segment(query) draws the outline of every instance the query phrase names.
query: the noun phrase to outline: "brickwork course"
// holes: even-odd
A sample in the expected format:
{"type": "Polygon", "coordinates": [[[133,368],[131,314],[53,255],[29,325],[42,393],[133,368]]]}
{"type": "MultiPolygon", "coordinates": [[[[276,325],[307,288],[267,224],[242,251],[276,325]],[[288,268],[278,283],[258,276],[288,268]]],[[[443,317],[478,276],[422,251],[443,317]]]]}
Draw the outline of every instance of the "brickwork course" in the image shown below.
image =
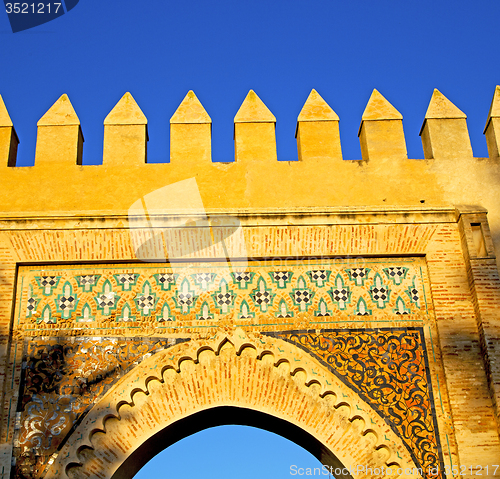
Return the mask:
{"type": "Polygon", "coordinates": [[[211,162],[211,119],[193,92],[189,92],[171,119],[170,164],[147,164],[147,120],[130,93],[125,94],[104,121],[103,165],[82,165],[83,138],[81,122],[65,94],[40,118],[34,167],[16,167],[18,136],[0,96],[0,476],[5,479],[130,478],[163,447],[208,426],[241,423],[269,429],[303,446],[345,478],[391,477],[412,478],[500,476],[500,264],[496,252],[500,251],[500,87],[496,87],[485,127],[489,158],[473,158],[465,114],[435,89],[421,129],[425,159],[408,159],[401,114],[375,89],[359,125],[362,160],[343,161],[338,116],[313,89],[298,118],[296,132],[299,162],[277,161],[274,116],[254,91],[250,91],[234,119],[235,162],[211,162]]]}

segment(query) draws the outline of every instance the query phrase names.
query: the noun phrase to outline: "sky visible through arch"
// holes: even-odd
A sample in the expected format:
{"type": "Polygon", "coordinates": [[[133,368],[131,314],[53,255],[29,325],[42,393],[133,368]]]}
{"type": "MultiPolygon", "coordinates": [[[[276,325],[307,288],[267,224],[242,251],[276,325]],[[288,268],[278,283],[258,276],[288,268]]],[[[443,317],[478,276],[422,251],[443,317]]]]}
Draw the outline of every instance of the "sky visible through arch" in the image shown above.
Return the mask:
{"type": "Polygon", "coordinates": [[[137,473],[134,479],[168,479],[172,478],[193,479],[286,479],[312,477],[328,479],[333,478],[317,459],[304,449],[290,441],[275,434],[264,430],[246,426],[222,426],[210,428],[188,437],[174,444],[155,457],[137,473]],[[308,467],[311,474],[306,476],[308,467]]]}

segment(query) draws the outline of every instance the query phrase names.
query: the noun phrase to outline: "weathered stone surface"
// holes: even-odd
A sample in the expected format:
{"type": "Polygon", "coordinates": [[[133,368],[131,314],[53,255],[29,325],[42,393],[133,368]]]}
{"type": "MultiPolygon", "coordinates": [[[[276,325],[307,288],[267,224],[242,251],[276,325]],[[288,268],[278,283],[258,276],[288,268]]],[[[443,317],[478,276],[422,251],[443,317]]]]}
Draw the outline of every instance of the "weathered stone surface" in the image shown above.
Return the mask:
{"type": "Polygon", "coordinates": [[[362,116],[362,120],[358,134],[360,141],[362,156],[363,160],[377,160],[381,163],[391,163],[387,167],[394,171],[399,172],[400,166],[396,160],[407,160],[407,153],[402,121],[402,115],[375,89],[374,89],[368,103],[362,116]]]}
{"type": "Polygon", "coordinates": [[[123,96],[104,120],[104,137],[103,160],[104,165],[130,166],[143,164],[146,163],[146,157],[148,136],[147,129],[147,119],[131,94],[127,92],[123,96]]]}
{"type": "Polygon", "coordinates": [[[500,244],[500,175],[497,152],[499,93],[496,89],[486,129],[490,158],[473,159],[464,114],[436,91],[421,131],[427,160],[407,159],[401,115],[375,90],[360,125],[363,161],[342,161],[337,115],[313,89],[298,119],[299,162],[276,162],[275,117],[252,91],[235,118],[236,163],[211,163],[210,118],[191,91],[171,119],[171,164],[146,165],[147,120],[129,93],[124,96],[105,120],[104,166],[80,166],[82,138],[78,117],[64,95],[39,122],[35,168],[12,168],[13,125],[0,100],[0,204],[0,364],[0,461],[7,476],[14,457],[13,478],[129,477],[161,447],[203,427],[225,423],[223,418],[266,425],[317,452],[325,465],[366,468],[351,473],[352,478],[388,477],[366,469],[381,467],[405,468],[401,477],[418,477],[405,469],[422,468],[422,476],[431,479],[448,465],[497,465],[500,454],[500,282],[495,251],[500,244]]]}
{"type": "Polygon", "coordinates": [[[75,125],[80,125],[80,121],[71,103],[67,94],[63,94],[40,119],[37,124],[37,126],[52,126],[75,125]]]}
{"type": "Polygon", "coordinates": [[[107,116],[104,121],[104,125],[143,125],[147,124],[147,119],[137,103],[131,94],[127,91],[107,116]]]}

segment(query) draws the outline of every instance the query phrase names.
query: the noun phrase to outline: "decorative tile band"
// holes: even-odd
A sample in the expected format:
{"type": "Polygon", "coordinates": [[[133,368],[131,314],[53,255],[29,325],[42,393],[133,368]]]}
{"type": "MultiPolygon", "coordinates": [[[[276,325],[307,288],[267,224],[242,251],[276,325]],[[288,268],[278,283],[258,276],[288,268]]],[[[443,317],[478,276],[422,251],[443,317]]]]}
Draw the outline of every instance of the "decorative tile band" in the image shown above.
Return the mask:
{"type": "Polygon", "coordinates": [[[422,275],[425,264],[424,258],[381,259],[252,261],[244,264],[210,263],[192,263],[179,266],[151,264],[58,266],[41,267],[21,266],[19,273],[21,305],[17,312],[17,328],[24,330],[42,330],[58,328],[134,327],[145,322],[155,328],[173,327],[187,323],[192,325],[215,324],[222,319],[240,322],[266,323],[285,318],[306,318],[310,322],[321,322],[338,316],[347,317],[354,321],[363,321],[380,316],[400,317],[412,315],[428,316],[426,285],[422,275]]]}

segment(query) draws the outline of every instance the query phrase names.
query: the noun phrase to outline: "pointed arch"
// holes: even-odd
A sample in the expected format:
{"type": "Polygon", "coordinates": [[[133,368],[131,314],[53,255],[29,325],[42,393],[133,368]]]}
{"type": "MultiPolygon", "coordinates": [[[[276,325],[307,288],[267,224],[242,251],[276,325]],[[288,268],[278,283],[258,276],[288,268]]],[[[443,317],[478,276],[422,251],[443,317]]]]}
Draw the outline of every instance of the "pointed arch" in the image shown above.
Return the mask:
{"type": "Polygon", "coordinates": [[[144,361],[120,380],[93,408],[72,434],[47,472],[46,479],[74,478],[129,479],[144,463],[169,444],[212,425],[254,421],[308,449],[326,465],[347,469],[336,477],[374,478],[373,470],[391,467],[394,471],[392,477],[417,477],[405,472],[416,467],[401,441],[373,409],[318,362],[298,347],[276,338],[246,335],[242,330],[237,329],[230,334],[218,334],[214,338],[187,342],[160,352],[144,361]],[[370,475],[357,467],[372,468],[370,475]]]}

